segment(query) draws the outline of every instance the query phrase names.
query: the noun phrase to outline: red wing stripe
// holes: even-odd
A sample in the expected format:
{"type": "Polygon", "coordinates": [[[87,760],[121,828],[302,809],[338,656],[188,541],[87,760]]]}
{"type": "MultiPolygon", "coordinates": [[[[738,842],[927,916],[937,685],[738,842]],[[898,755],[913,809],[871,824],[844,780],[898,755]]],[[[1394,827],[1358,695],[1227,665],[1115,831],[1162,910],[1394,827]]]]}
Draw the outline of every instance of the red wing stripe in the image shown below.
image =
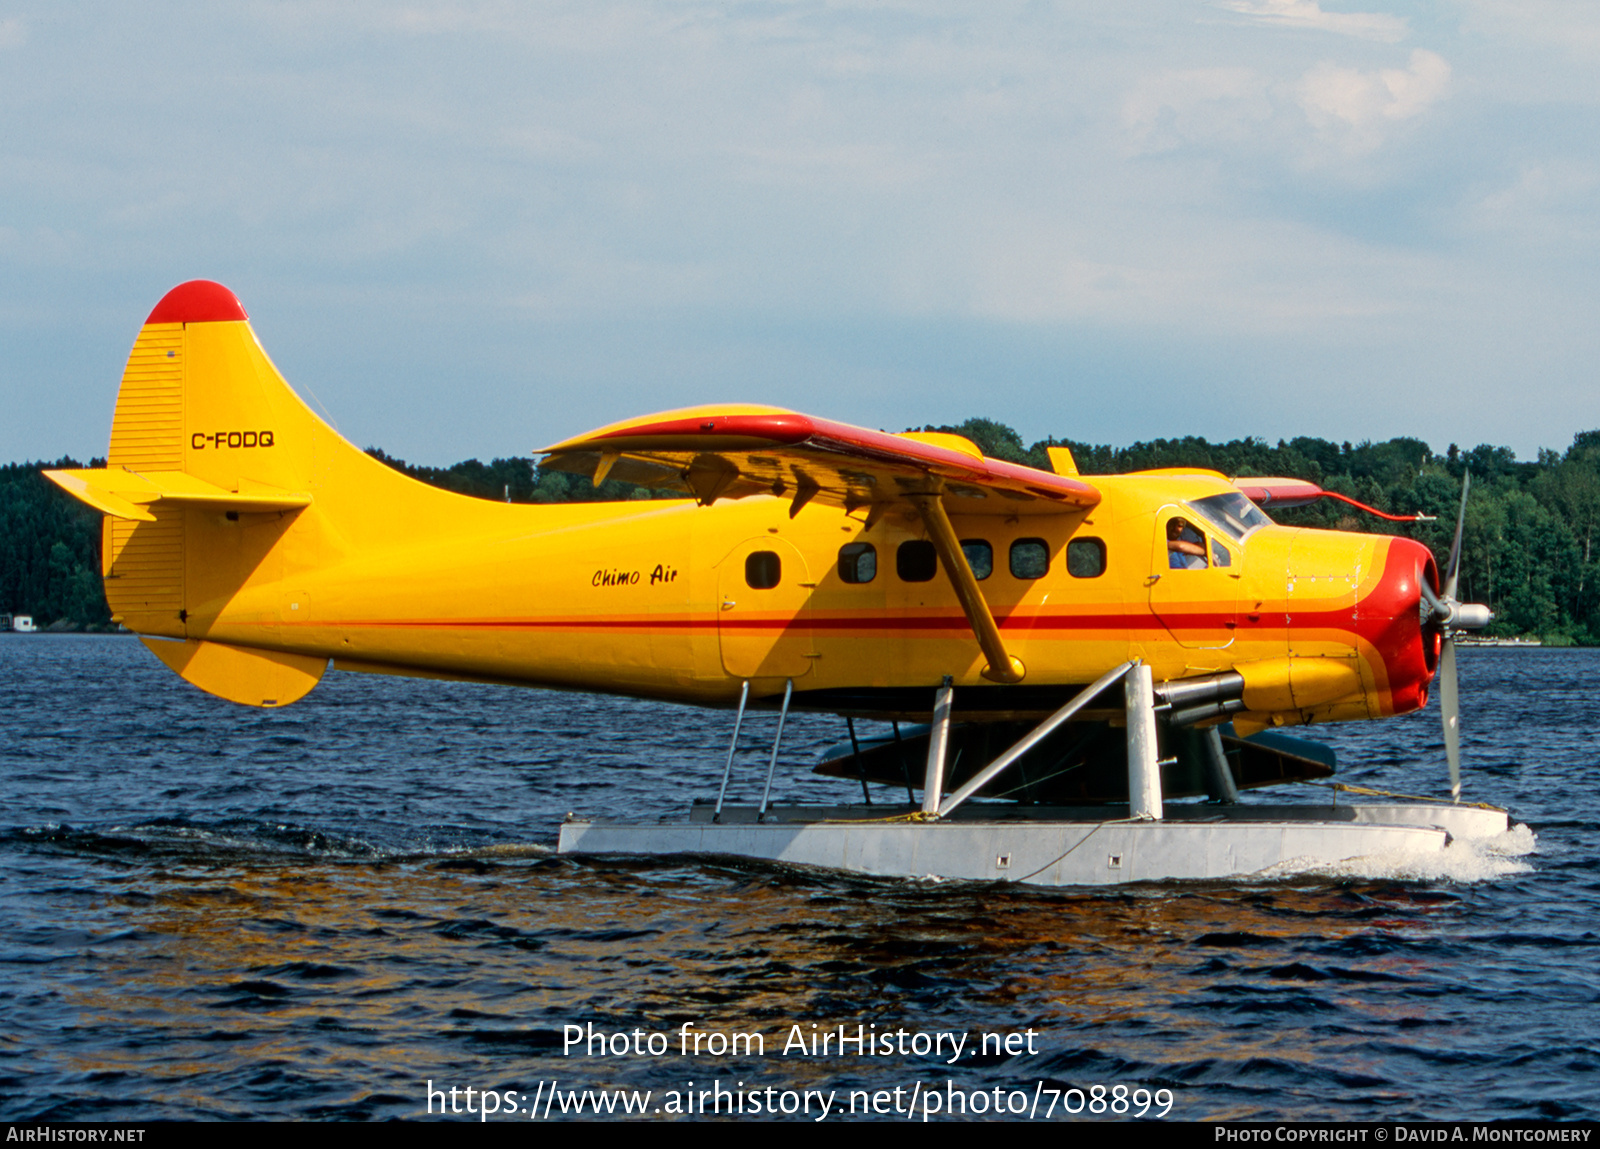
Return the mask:
{"type": "Polygon", "coordinates": [[[1044,497],[1067,500],[1082,506],[1094,506],[1100,501],[1099,491],[1084,481],[994,459],[977,460],[962,452],[885,433],[790,412],[743,415],[704,415],[620,428],[589,439],[584,446],[615,440],[617,447],[643,449],[651,440],[724,439],[731,443],[754,440],[790,446],[800,446],[888,464],[911,464],[938,469],[939,473],[976,482],[1001,482],[1026,488],[1044,497]]]}

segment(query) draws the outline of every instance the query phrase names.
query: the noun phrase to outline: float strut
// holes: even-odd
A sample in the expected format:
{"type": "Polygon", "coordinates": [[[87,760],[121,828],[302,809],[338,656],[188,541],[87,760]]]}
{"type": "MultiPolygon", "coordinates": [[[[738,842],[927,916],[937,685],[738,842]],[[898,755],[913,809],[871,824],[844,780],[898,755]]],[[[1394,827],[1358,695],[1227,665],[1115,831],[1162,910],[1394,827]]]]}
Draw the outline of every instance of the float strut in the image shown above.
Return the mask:
{"type": "Polygon", "coordinates": [[[1126,713],[1129,803],[1130,817],[1143,820],[1162,820],[1163,807],[1152,670],[1148,664],[1141,662],[1130,670],[1124,679],[1126,713]]]}
{"type": "Polygon", "coordinates": [[[749,695],[749,681],[745,680],[742,686],[736,721],[727,757],[724,773],[712,821],[720,824],[720,817],[735,755],[742,721],[749,695]]]}
{"type": "Polygon", "coordinates": [[[1214,800],[1226,804],[1237,804],[1238,794],[1218,727],[1212,726],[1200,732],[1203,744],[1203,754],[1206,766],[1208,796],[1214,800]]]}
{"type": "Polygon", "coordinates": [[[903,780],[906,787],[909,806],[916,806],[915,797],[910,778],[908,766],[906,762],[904,745],[902,741],[898,720],[892,722],[892,724],[898,759],[901,767],[903,780]]]}
{"type": "Polygon", "coordinates": [[[791,698],[793,684],[792,679],[787,679],[777,730],[771,754],[768,773],[761,802],[758,809],[757,822],[761,823],[768,808],[768,801],[785,722],[791,698]]]}
{"type": "Polygon", "coordinates": [[[871,805],[872,801],[865,772],[861,762],[859,745],[852,718],[847,716],[847,725],[853,752],[853,758],[861,785],[865,804],[871,805]]]}
{"type": "Polygon", "coordinates": [[[925,774],[922,808],[923,814],[937,816],[942,798],[949,739],[950,718],[953,699],[953,678],[945,675],[936,694],[925,774]]]}
{"type": "Polygon", "coordinates": [[[1127,674],[1135,664],[1130,661],[1114,669],[1080,692],[1070,701],[968,781],[936,810],[940,817],[946,816],[1006,769],[1120,678],[1127,674]]]}

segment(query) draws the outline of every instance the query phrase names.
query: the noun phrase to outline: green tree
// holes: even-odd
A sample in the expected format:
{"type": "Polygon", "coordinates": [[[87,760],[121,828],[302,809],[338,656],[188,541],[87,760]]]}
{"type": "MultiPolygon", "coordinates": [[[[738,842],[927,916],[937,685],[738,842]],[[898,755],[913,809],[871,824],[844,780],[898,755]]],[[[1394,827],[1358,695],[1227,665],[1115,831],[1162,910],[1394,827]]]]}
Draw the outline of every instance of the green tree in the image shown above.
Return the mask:
{"type": "Polygon", "coordinates": [[[25,463],[0,467],[0,611],[33,615],[41,626],[63,621],[75,626],[104,626],[110,622],[99,577],[100,514],[78,502],[42,476],[43,469],[77,469],[83,464],[65,457],[53,463],[25,463]]]}

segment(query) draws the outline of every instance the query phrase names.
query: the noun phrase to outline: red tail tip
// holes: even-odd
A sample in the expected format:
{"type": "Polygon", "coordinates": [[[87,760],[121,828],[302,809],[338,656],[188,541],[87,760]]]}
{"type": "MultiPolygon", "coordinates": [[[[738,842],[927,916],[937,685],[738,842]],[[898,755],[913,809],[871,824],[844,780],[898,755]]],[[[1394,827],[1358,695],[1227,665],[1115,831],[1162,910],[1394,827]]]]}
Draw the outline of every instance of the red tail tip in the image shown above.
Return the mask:
{"type": "Polygon", "coordinates": [[[235,295],[225,286],[208,280],[194,280],[182,284],[172,289],[162,298],[147,318],[146,323],[178,323],[247,320],[247,314],[235,295]]]}

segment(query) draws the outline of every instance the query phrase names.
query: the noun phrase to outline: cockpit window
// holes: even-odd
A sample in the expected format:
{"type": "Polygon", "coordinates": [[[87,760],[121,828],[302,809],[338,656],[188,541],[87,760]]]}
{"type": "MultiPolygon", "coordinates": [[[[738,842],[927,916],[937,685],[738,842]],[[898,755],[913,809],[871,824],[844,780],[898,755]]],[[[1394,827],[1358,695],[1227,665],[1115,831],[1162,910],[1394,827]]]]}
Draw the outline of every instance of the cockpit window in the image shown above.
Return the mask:
{"type": "Polygon", "coordinates": [[[1178,570],[1192,570],[1208,568],[1205,536],[1184,518],[1172,518],[1167,522],[1165,531],[1170,569],[1178,570]]]}
{"type": "Polygon", "coordinates": [[[1190,501],[1188,505],[1205,517],[1207,521],[1230,536],[1235,542],[1241,542],[1251,533],[1260,527],[1270,525],[1271,521],[1262,511],[1241,492],[1231,492],[1190,501]]]}

